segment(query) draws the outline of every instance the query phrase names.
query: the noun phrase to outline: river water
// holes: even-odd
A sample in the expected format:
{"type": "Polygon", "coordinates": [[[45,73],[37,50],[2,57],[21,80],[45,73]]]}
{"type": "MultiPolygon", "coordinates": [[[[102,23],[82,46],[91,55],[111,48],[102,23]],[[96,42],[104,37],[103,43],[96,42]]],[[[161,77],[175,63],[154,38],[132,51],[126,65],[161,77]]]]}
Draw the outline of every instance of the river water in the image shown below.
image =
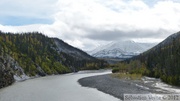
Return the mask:
{"type": "Polygon", "coordinates": [[[120,101],[120,100],[112,96],[99,91],[95,89],[83,87],[77,83],[78,79],[91,76],[107,74],[111,72],[110,71],[106,71],[102,70],[104,71],[83,71],[76,73],[66,74],[62,75],[50,76],[33,79],[24,81],[25,82],[17,82],[10,86],[2,89],[0,89],[0,101],[120,101]]]}

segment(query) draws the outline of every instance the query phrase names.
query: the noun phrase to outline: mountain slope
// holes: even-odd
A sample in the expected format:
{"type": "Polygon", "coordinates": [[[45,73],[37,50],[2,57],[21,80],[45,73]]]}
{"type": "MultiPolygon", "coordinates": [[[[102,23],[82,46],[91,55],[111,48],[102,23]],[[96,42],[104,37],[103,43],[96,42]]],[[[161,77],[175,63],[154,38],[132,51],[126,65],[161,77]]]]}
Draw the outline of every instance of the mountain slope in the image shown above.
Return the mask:
{"type": "Polygon", "coordinates": [[[133,58],[135,60],[139,60],[146,65],[146,66],[149,71],[148,76],[152,76],[155,77],[160,78],[165,82],[170,83],[168,84],[179,85],[180,87],[180,32],[179,32],[170,36],[156,46],[146,52],[145,52],[138,56],[133,58]]]}
{"type": "Polygon", "coordinates": [[[121,59],[132,58],[130,57],[135,56],[151,48],[156,44],[154,43],[137,43],[133,41],[119,41],[117,42],[113,42],[107,45],[103,46],[100,47],[88,53],[95,57],[102,58],[119,58],[121,59]]]}
{"type": "Polygon", "coordinates": [[[59,39],[55,38],[50,38],[38,32],[14,34],[15,33],[4,33],[0,31],[0,74],[0,88],[12,83],[15,79],[21,79],[25,77],[38,76],[42,76],[54,74],[59,74],[71,72],[80,70],[81,69],[95,69],[102,68],[106,63],[103,61],[92,57],[86,53],[78,49],[71,46],[59,39]]]}
{"type": "Polygon", "coordinates": [[[92,60],[96,58],[94,58],[88,54],[81,50],[69,45],[63,41],[59,39],[55,38],[53,39],[55,43],[58,48],[57,47],[58,52],[62,52],[66,53],[79,60],[87,59],[88,60],[92,60]]]}

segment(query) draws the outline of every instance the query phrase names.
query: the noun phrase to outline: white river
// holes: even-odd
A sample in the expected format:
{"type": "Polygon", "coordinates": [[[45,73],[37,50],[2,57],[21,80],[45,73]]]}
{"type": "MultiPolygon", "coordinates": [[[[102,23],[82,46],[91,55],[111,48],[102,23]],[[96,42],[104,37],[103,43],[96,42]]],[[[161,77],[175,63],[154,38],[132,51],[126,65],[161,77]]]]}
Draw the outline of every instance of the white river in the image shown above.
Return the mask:
{"type": "Polygon", "coordinates": [[[61,75],[51,76],[44,77],[33,79],[28,80],[21,82],[17,82],[10,86],[2,89],[0,89],[0,101],[120,101],[120,100],[108,94],[101,92],[96,89],[83,87],[77,82],[80,78],[98,75],[107,74],[111,72],[109,71],[100,71],[94,72],[82,71],[84,72],[73,73],[61,75]]]}

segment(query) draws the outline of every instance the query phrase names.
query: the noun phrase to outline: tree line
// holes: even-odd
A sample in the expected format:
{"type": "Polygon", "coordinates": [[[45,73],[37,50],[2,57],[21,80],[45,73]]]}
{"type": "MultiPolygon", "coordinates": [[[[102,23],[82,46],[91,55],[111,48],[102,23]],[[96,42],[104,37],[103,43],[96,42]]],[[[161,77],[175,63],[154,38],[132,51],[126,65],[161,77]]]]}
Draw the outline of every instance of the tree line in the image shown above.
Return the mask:
{"type": "MultiPolygon", "coordinates": [[[[153,48],[137,56],[120,63],[116,64],[115,67],[118,67],[121,71],[123,70],[132,73],[140,73],[144,75],[157,78],[161,78],[162,81],[172,85],[180,86],[180,32],[179,32],[174,35],[169,37],[164,41],[153,48]]],[[[114,70],[117,71],[117,70],[118,69],[114,70]]]]}
{"type": "Polygon", "coordinates": [[[49,74],[47,75],[55,74],[59,74],[71,72],[80,70],[81,69],[92,69],[97,68],[95,69],[103,68],[104,64],[107,64],[103,61],[99,60],[78,60],[75,58],[66,53],[62,52],[57,52],[57,47],[55,43],[53,38],[50,38],[38,32],[18,33],[5,33],[0,31],[0,55],[8,54],[18,62],[20,66],[24,69],[24,72],[30,76],[40,75],[44,75],[49,74]],[[90,66],[87,64],[97,64],[92,66],[90,66]]]}

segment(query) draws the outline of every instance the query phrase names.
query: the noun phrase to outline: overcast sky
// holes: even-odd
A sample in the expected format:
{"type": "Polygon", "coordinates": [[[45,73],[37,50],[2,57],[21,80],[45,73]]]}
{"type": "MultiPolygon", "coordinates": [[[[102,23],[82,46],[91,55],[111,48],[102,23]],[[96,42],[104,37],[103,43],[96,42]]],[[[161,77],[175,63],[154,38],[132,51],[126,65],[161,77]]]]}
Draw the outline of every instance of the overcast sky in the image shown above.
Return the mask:
{"type": "Polygon", "coordinates": [[[180,30],[180,4],[179,0],[38,0],[34,1],[30,0],[0,0],[0,30],[8,32],[17,32],[38,31],[43,33],[51,37],[57,37],[76,47],[80,48],[84,50],[89,50],[93,49],[99,45],[107,43],[114,41],[127,40],[133,40],[143,42],[156,42],[161,41],[170,35],[180,30]]]}

